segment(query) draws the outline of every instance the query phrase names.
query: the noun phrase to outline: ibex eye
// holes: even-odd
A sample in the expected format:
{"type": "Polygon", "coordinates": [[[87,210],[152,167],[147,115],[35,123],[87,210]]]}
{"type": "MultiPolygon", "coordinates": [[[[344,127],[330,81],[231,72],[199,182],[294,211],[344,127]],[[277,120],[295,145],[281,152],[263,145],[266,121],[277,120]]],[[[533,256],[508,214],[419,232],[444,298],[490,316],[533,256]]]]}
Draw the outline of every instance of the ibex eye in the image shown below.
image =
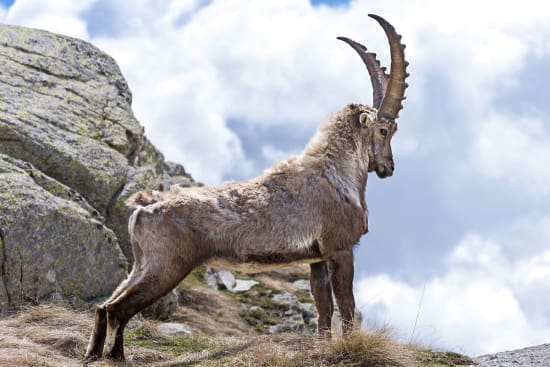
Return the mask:
{"type": "Polygon", "coordinates": [[[388,131],[386,130],[388,129],[380,129],[380,133],[384,136],[387,136],[388,131]]]}

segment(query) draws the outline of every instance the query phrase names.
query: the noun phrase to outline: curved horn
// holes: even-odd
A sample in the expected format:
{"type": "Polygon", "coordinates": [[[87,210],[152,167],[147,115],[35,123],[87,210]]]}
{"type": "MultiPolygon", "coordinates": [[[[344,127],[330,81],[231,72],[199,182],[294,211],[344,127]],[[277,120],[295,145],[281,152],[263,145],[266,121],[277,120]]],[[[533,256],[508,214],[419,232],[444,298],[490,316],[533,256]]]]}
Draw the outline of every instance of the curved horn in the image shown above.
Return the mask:
{"type": "Polygon", "coordinates": [[[391,68],[388,85],[385,95],[380,108],[378,110],[378,117],[393,121],[397,119],[399,112],[403,107],[401,102],[405,99],[404,94],[408,84],[404,82],[408,75],[406,71],[408,64],[404,56],[404,51],[405,45],[401,43],[401,36],[397,34],[394,27],[383,18],[373,14],[368,15],[377,21],[383,28],[387,36],[390,45],[391,63],[391,68]]]}
{"type": "Polygon", "coordinates": [[[346,37],[338,37],[336,38],[347,43],[358,53],[366,66],[370,76],[373,89],[373,107],[379,110],[385,95],[388,83],[389,76],[385,72],[386,68],[381,66],[379,60],[376,59],[376,54],[368,51],[366,47],[363,45],[346,37]]]}

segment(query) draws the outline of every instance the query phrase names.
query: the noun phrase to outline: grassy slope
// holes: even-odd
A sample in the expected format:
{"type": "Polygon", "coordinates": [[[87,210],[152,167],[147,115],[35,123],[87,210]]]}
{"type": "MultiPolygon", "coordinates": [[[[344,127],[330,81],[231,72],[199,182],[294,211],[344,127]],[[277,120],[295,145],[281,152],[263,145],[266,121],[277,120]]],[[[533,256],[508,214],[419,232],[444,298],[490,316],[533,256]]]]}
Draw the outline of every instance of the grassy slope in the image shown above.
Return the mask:
{"type": "MultiPolygon", "coordinates": [[[[258,322],[262,321],[243,312],[248,308],[242,304],[259,304],[267,310],[261,317],[274,318],[277,310],[270,310],[269,299],[265,294],[265,288],[292,290],[291,280],[303,277],[305,273],[295,271],[291,273],[285,272],[259,277],[262,283],[258,290],[238,296],[209,289],[200,280],[200,274],[190,276],[179,288],[184,291],[183,306],[179,308],[171,321],[184,323],[194,331],[193,335],[175,336],[164,335],[157,329],[158,321],[150,320],[134,322],[134,327],[126,333],[126,354],[129,360],[124,364],[114,364],[108,361],[94,362],[91,366],[257,366],[365,366],[458,366],[471,364],[469,360],[456,354],[435,352],[424,348],[396,343],[391,339],[387,330],[358,332],[345,339],[337,339],[330,341],[320,340],[310,335],[292,333],[272,335],[262,335],[258,322]]],[[[78,312],[63,306],[47,306],[43,305],[25,309],[10,318],[0,319],[0,366],[78,366],[83,355],[93,320],[91,312],[78,312]]]]}

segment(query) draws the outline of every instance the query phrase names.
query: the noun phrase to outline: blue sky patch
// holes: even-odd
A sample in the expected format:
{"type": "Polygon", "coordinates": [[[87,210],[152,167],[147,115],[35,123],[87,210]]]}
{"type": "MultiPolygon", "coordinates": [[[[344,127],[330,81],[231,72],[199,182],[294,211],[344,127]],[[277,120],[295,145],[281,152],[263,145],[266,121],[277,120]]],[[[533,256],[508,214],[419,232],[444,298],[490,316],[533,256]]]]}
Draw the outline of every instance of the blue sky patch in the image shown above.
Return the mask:
{"type": "Polygon", "coordinates": [[[323,5],[334,6],[348,5],[350,1],[348,0],[310,0],[311,4],[315,6],[323,5]]]}
{"type": "Polygon", "coordinates": [[[0,3],[3,7],[8,8],[12,6],[15,1],[16,0],[0,0],[0,3]]]}

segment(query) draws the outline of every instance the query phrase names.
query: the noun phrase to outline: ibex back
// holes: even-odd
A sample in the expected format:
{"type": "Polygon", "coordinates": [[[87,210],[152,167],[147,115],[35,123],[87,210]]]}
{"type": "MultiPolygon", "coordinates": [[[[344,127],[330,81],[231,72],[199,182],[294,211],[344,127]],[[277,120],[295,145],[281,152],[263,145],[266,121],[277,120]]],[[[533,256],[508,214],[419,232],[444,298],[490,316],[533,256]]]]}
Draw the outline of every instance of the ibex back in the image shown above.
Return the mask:
{"type": "Polygon", "coordinates": [[[368,172],[374,171],[382,178],[393,175],[394,167],[390,141],[397,129],[395,121],[402,106],[407,77],[403,46],[393,27],[380,16],[370,15],[382,26],[389,40],[391,52],[391,72],[388,76],[374,54],[358,43],[347,38],[339,38],[355,49],[367,67],[373,87],[374,107],[352,104],[328,117],[300,155],[278,163],[262,176],[248,181],[227,184],[219,187],[176,188],[167,193],[151,194],[141,191],[130,198],[128,204],[137,208],[129,219],[129,229],[135,260],[131,273],[107,301],[97,308],[95,324],[86,353],[86,360],[95,360],[105,354],[110,359],[124,359],[123,330],[131,317],[170,291],[198,265],[208,262],[216,262],[230,268],[240,263],[256,272],[270,266],[299,262],[309,263],[311,268],[311,288],[319,316],[318,325],[320,334],[329,335],[333,308],[333,291],[342,316],[344,333],[351,329],[355,306],[352,288],[353,278],[353,247],[368,230],[365,191],[368,172]]]}

